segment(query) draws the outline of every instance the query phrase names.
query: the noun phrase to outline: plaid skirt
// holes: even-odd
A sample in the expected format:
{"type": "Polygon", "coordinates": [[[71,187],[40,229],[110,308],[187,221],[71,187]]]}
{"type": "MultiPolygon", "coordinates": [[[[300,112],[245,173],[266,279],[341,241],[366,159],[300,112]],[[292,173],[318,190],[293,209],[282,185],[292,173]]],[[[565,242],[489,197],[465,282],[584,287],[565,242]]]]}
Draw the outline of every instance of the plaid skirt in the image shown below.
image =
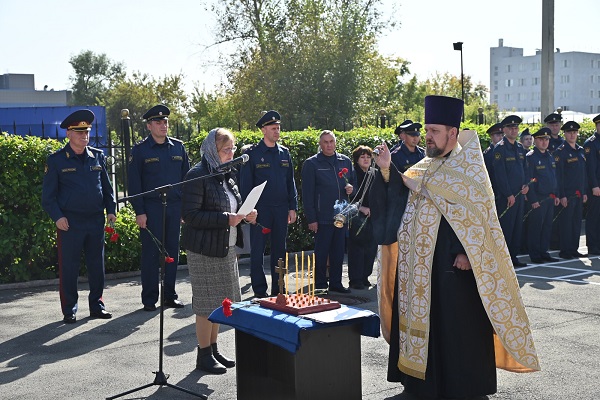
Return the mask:
{"type": "Polygon", "coordinates": [[[221,306],[223,301],[226,297],[235,302],[241,301],[241,293],[239,281],[239,272],[235,246],[231,246],[226,257],[223,258],[206,256],[187,250],[188,270],[192,288],[192,308],[195,314],[201,316],[208,316],[217,308],[221,306]]]}

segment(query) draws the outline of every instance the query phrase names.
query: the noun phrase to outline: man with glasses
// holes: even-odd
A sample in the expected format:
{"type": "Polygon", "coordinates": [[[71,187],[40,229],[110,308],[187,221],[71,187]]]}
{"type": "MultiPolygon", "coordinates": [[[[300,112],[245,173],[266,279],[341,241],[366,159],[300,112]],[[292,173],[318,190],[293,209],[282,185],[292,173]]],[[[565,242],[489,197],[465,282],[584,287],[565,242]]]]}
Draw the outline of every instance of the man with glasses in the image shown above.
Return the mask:
{"type": "MultiPolygon", "coordinates": [[[[158,244],[154,242],[151,234],[164,244],[166,251],[173,261],[165,264],[164,287],[164,307],[184,308],[175,290],[176,273],[178,264],[181,211],[181,188],[177,187],[168,191],[165,224],[165,235],[163,239],[163,205],[158,192],[133,199],[131,202],[136,214],[136,221],[139,228],[142,245],[141,264],[142,296],[143,310],[148,311],[155,311],[159,295],[159,281],[160,269],[158,244]]],[[[133,147],[129,158],[128,177],[129,196],[149,191],[158,187],[181,182],[190,168],[189,160],[183,143],[179,140],[168,136],[170,109],[163,105],[155,105],[142,116],[147,122],[146,126],[151,134],[133,147]]]]}
{"type": "Polygon", "coordinates": [[[509,115],[501,122],[504,138],[494,147],[494,156],[493,167],[495,179],[496,208],[514,267],[526,266],[527,264],[519,261],[517,257],[521,246],[521,241],[524,210],[524,197],[529,189],[526,179],[525,170],[526,172],[525,155],[522,145],[516,141],[519,131],[519,125],[523,120],[516,115],[509,115]]]}
{"type": "Polygon", "coordinates": [[[245,151],[250,160],[240,169],[240,186],[241,196],[244,201],[252,189],[266,181],[267,183],[256,206],[258,213],[257,223],[250,226],[251,260],[251,284],[255,296],[260,298],[267,297],[267,283],[263,267],[266,240],[270,235],[271,251],[270,259],[271,281],[271,295],[275,296],[285,289],[278,286],[279,275],[275,269],[278,259],[285,259],[287,231],[288,224],[292,224],[296,221],[298,204],[293,165],[289,151],[286,147],[279,145],[281,116],[277,111],[272,110],[265,113],[256,124],[263,134],[263,139],[256,145],[245,151]]]}

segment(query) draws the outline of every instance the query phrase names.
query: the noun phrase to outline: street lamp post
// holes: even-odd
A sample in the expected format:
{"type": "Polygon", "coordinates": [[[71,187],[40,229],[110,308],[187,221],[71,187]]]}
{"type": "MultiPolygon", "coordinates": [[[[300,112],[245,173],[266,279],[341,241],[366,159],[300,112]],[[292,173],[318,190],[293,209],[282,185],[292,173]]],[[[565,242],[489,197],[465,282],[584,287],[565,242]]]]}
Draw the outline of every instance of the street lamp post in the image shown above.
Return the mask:
{"type": "Polygon", "coordinates": [[[463,42],[457,42],[453,43],[453,45],[454,50],[459,51],[460,51],[461,59],[461,86],[463,105],[462,121],[464,122],[465,118],[464,107],[465,96],[464,89],[464,82],[463,61],[463,42]]]}

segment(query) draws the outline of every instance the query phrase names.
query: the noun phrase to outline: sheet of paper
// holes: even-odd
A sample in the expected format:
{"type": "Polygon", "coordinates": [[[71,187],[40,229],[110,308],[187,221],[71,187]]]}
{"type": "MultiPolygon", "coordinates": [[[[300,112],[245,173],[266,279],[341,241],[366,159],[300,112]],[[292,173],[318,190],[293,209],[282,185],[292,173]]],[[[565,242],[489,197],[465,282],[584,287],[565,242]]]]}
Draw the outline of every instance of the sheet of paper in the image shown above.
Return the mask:
{"type": "Polygon", "coordinates": [[[337,309],[302,315],[304,316],[301,317],[313,320],[317,322],[328,323],[366,317],[373,315],[375,314],[372,311],[347,307],[342,305],[342,307],[337,309]]]}
{"type": "Polygon", "coordinates": [[[265,186],[266,186],[267,180],[260,185],[253,188],[240,208],[237,213],[239,215],[246,215],[250,213],[255,207],[262,193],[265,186]]]}

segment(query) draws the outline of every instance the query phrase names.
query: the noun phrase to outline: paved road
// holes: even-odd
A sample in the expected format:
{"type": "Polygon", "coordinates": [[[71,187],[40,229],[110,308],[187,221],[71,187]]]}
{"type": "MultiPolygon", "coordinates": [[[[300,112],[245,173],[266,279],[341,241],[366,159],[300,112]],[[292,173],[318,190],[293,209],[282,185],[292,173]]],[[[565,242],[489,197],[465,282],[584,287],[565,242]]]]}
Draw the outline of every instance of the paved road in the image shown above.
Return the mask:
{"type": "MultiPolygon", "coordinates": [[[[57,285],[17,288],[4,286],[0,292],[0,398],[5,399],[102,399],[152,382],[159,363],[159,314],[141,311],[139,275],[108,279],[105,300],[114,318],[108,321],[87,319],[87,283],[80,283],[80,311],[76,325],[66,325],[61,322],[57,285]]],[[[498,393],[486,399],[599,399],[600,363],[600,258],[592,257],[521,268],[517,271],[523,297],[531,321],[543,371],[531,374],[517,374],[498,371],[498,393]]],[[[177,310],[165,310],[163,371],[170,375],[168,382],[209,396],[210,400],[228,400],[236,398],[235,369],[220,376],[207,375],[195,370],[196,344],[191,306],[191,290],[187,270],[183,268],[178,275],[178,292],[187,307],[177,310]]],[[[413,399],[402,393],[402,386],[385,381],[388,346],[382,338],[362,337],[362,390],[364,399],[413,399]]],[[[195,397],[168,387],[152,386],[122,398],[129,399],[191,399],[195,397]]],[[[331,296],[340,302],[376,311],[376,288],[371,288],[343,296],[331,296]]],[[[226,355],[233,356],[234,331],[223,325],[219,346],[226,355]]],[[[248,263],[242,262],[240,266],[243,298],[251,298],[248,263]]]]}

